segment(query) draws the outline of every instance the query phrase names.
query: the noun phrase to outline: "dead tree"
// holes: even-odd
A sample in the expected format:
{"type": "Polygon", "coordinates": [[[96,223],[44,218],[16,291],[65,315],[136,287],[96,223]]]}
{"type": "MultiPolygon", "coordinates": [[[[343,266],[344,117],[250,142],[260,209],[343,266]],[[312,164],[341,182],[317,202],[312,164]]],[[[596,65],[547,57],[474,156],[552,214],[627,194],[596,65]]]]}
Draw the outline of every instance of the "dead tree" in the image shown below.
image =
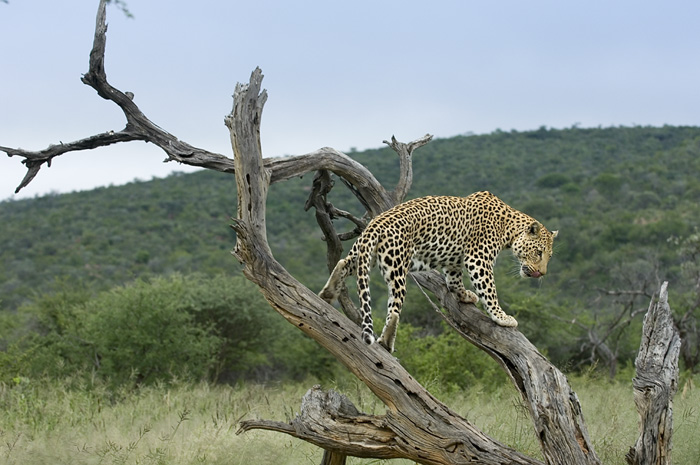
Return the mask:
{"type": "Polygon", "coordinates": [[[636,375],[633,381],[635,402],[640,418],[640,435],[635,445],[626,456],[627,462],[631,465],[653,464],[666,465],[671,463],[673,420],[672,401],[678,387],[678,362],[681,343],[678,332],[674,325],[671,310],[668,303],[667,282],[663,282],[657,302],[652,302],[645,317],[640,348],[635,364],[636,375]]]}
{"type": "MultiPolygon", "coordinates": [[[[361,413],[343,395],[313,387],[302,400],[301,413],[290,423],[271,421],[243,421],[240,432],[258,428],[280,431],[324,448],[324,464],[344,464],[346,456],[382,458],[406,458],[422,464],[538,464],[542,463],[490,438],[427,392],[393,356],[377,344],[367,346],[360,340],[358,327],[343,313],[329,305],[295,279],[275,260],[267,243],[265,206],[269,184],[317,171],[315,195],[305,207],[315,207],[329,244],[330,267],[340,254],[331,217],[344,216],[353,220],[359,232],[364,220],[337,209],[327,202],[328,172],[332,172],[349,187],[366,208],[370,218],[402,200],[412,182],[411,159],[413,151],[430,140],[430,135],[406,145],[395,140],[387,143],[400,155],[402,179],[393,191],[387,191],[366,168],[331,147],[298,157],[262,158],[260,141],[261,117],[267,94],[261,87],[262,73],[256,68],[247,84],[236,85],[232,112],[224,119],[231,136],[234,159],[188,145],[152,122],[137,108],[133,95],[109,85],[104,68],[106,32],[105,0],[100,1],[89,72],[81,79],[101,96],[119,105],[128,120],[124,130],[96,135],[76,142],[52,146],[37,152],[1,147],[9,156],[21,156],[28,170],[18,189],[28,185],[44,164],[65,153],[134,140],[153,142],[165,151],[169,160],[235,174],[238,192],[238,216],[233,223],[238,238],[233,253],[243,263],[246,277],[257,284],[273,309],[332,354],[385,404],[386,412],[380,416],[361,413]]],[[[439,313],[463,337],[489,354],[508,374],[528,408],[545,463],[579,465],[600,463],[592,446],[577,397],[565,378],[518,330],[495,325],[473,305],[461,303],[447,291],[442,277],[433,272],[413,275],[421,287],[430,291],[445,310],[439,313]]],[[[642,447],[662,431],[670,447],[670,425],[643,416],[642,431],[652,435],[640,440],[642,447]]],[[[644,366],[660,366],[669,374],[667,392],[674,393],[673,356],[644,366]]],[[[665,331],[661,340],[675,341],[664,319],[649,318],[649,335],[660,327],[665,331]]],[[[631,463],[656,464],[643,452],[630,452],[631,463]]],[[[352,316],[352,303],[346,298],[348,316],[352,316]]],[[[658,351],[645,351],[654,356],[658,351]]],[[[648,377],[639,375],[640,382],[648,377]]]]}

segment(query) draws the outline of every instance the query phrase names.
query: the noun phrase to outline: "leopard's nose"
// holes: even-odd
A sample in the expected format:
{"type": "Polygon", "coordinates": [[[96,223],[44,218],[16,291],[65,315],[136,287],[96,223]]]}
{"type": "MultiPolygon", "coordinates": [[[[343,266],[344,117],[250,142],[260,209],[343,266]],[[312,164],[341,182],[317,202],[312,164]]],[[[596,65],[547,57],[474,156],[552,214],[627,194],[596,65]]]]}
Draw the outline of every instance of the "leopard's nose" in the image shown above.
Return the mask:
{"type": "Polygon", "coordinates": [[[544,276],[545,272],[543,272],[533,269],[528,266],[523,266],[522,269],[523,274],[528,277],[535,278],[539,278],[543,276],[544,276]]]}

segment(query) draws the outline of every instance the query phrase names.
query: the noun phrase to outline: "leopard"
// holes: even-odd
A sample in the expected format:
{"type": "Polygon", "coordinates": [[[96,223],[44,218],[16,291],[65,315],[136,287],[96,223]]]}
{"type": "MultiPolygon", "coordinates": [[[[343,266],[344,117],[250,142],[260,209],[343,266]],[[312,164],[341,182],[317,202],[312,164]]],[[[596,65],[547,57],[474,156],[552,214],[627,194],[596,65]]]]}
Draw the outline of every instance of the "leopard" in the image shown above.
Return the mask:
{"type": "Polygon", "coordinates": [[[396,335],[402,307],[405,299],[408,272],[436,270],[444,275],[446,286],[462,302],[476,304],[479,300],[493,322],[504,327],[517,327],[517,320],[504,312],[499,303],[494,278],[494,265],[497,257],[502,250],[510,248],[518,264],[518,274],[523,278],[542,278],[547,272],[547,266],[553,254],[553,242],[559,231],[550,231],[534,218],[511,207],[489,191],[480,191],[464,197],[450,196],[429,196],[416,198],[397,205],[373,218],[362,232],[344,259],[339,260],[319,296],[330,304],[337,298],[349,276],[356,275],[360,309],[361,338],[368,346],[376,342],[390,352],[394,352],[396,335]],[[386,325],[378,339],[374,333],[371,309],[370,272],[376,264],[388,288],[386,325]],[[465,288],[463,280],[463,269],[467,270],[474,292],[465,288]]]}

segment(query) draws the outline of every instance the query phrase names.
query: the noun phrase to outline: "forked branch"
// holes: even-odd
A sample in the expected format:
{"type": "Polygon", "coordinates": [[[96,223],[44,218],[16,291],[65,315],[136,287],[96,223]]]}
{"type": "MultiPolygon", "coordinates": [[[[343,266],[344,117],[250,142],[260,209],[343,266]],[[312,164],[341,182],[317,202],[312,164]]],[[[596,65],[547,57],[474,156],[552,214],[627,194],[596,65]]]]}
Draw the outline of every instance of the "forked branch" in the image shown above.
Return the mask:
{"type": "Polygon", "coordinates": [[[44,164],[50,167],[52,160],[56,157],[72,151],[88,150],[121,142],[140,141],[153,143],[166,152],[168,161],[175,161],[193,166],[213,169],[219,171],[233,171],[233,161],[222,155],[192,146],[180,140],[150,121],[140,110],[133,100],[134,96],[131,92],[123,92],[108,83],[104,66],[107,27],[106,20],[106,0],[101,0],[99,4],[93,45],[90,55],[89,71],[83,76],[82,81],[97,91],[100,96],[117,104],[123,111],[127,121],[125,128],[120,131],[110,131],[65,144],[52,145],[41,151],[31,151],[0,146],[0,150],[11,156],[19,156],[24,158],[23,162],[28,170],[15,192],[18,192],[32,181],[44,164]]]}
{"type": "MultiPolygon", "coordinates": [[[[96,22],[96,27],[88,72],[82,78],[83,82],[97,91],[98,95],[117,104],[125,115],[127,125],[120,131],[109,131],[72,142],[54,144],[42,150],[36,151],[0,146],[0,150],[11,156],[20,156],[28,171],[14,192],[18,193],[31,182],[44,164],[50,168],[53,159],[69,152],[89,150],[122,142],[137,141],[150,142],[161,148],[167,155],[166,161],[174,161],[192,166],[233,173],[234,169],[233,160],[223,155],[193,146],[179,139],[151,121],[136,105],[133,93],[121,91],[108,82],[104,64],[105,58],[107,24],[106,19],[106,0],[100,0],[96,22]]],[[[372,173],[360,164],[334,149],[325,147],[309,154],[295,157],[266,158],[264,164],[271,174],[270,183],[282,181],[321,169],[329,170],[348,180],[365,200],[370,211],[375,214],[384,210],[391,204],[391,195],[383,189],[372,173]]]]}
{"type": "Polygon", "coordinates": [[[416,149],[425,145],[431,141],[434,136],[427,134],[421,138],[407,144],[400,142],[392,135],[391,141],[384,140],[383,142],[393,149],[399,156],[400,161],[399,172],[399,181],[393,193],[393,200],[395,204],[401,203],[407,194],[411,186],[413,178],[412,161],[412,154],[416,149]]]}

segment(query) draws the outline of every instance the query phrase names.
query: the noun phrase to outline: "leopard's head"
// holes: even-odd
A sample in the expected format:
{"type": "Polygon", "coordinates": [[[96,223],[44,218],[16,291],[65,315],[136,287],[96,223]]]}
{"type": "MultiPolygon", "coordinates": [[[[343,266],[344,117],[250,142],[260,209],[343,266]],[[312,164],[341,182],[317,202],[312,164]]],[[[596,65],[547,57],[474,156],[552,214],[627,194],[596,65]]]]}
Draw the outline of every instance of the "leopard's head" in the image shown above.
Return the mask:
{"type": "Polygon", "coordinates": [[[547,266],[553,252],[553,239],[558,236],[558,231],[548,231],[543,225],[536,221],[533,221],[516,237],[512,245],[512,250],[514,255],[520,263],[519,273],[521,277],[526,277],[539,278],[545,275],[547,271],[547,266]]]}

